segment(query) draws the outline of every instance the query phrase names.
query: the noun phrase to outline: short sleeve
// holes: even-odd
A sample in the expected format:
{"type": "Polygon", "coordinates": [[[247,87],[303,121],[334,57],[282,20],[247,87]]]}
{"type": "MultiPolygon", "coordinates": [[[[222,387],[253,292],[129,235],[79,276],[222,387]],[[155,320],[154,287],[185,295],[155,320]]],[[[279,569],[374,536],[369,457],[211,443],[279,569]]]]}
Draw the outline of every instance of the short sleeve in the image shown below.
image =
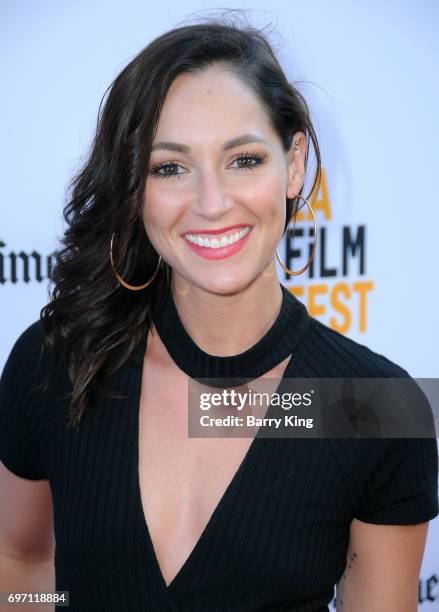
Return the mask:
{"type": "Polygon", "coordinates": [[[354,517],[365,522],[377,524],[414,524],[430,520],[439,514],[438,503],[438,447],[436,438],[397,438],[386,440],[387,444],[379,460],[374,467],[360,504],[354,517]]]}
{"type": "Polygon", "coordinates": [[[8,357],[3,369],[0,380],[0,459],[7,469],[16,475],[31,480],[39,480],[47,478],[42,466],[32,425],[32,403],[30,391],[31,381],[31,374],[35,360],[39,353],[38,336],[39,322],[36,322],[25,330],[15,343],[8,357]]]}

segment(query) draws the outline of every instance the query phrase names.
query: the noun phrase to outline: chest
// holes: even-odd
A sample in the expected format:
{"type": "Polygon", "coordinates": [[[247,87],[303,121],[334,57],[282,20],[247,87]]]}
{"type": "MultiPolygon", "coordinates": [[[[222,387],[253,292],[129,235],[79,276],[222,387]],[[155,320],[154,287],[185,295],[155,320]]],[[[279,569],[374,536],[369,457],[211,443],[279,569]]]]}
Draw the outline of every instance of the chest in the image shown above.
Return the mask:
{"type": "MultiPolygon", "coordinates": [[[[166,582],[170,584],[200,539],[221,500],[225,495],[246,456],[253,441],[253,437],[219,437],[197,438],[188,436],[188,377],[179,369],[152,357],[145,357],[139,406],[139,481],[143,511],[159,565],[166,582]]],[[[286,362],[269,372],[271,377],[280,376],[286,362]]]]}
{"type": "Polygon", "coordinates": [[[167,513],[170,522],[176,524],[185,517],[198,517],[211,511],[233,476],[251,444],[253,438],[197,438],[188,436],[188,387],[187,380],[176,375],[171,376],[166,386],[164,379],[157,386],[152,370],[144,374],[139,409],[139,478],[145,512],[149,524],[155,520],[162,521],[167,513]]]}

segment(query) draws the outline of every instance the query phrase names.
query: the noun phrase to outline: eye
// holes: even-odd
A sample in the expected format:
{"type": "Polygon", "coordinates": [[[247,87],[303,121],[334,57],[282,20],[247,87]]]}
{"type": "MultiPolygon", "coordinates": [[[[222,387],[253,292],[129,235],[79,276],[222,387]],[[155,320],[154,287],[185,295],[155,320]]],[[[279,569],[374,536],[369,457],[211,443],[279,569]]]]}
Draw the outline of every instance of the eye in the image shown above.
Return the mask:
{"type": "Polygon", "coordinates": [[[179,167],[182,168],[182,166],[175,161],[172,161],[154,166],[151,170],[151,174],[158,177],[165,179],[172,179],[179,178],[183,172],[175,172],[175,169],[179,167]],[[163,174],[159,171],[163,170],[168,173],[163,174]]]}
{"type": "MultiPolygon", "coordinates": [[[[154,166],[151,170],[151,174],[154,176],[165,179],[179,179],[184,172],[177,172],[177,168],[183,168],[177,161],[173,160],[171,161],[154,166]]],[[[254,168],[262,163],[264,158],[258,154],[251,154],[247,152],[238,155],[233,161],[232,163],[239,162],[239,164],[244,164],[237,167],[236,169],[246,171],[253,170],[254,168]]]]}
{"type": "Polygon", "coordinates": [[[237,167],[239,168],[237,169],[246,171],[248,170],[252,170],[263,162],[263,157],[258,154],[251,154],[248,152],[239,155],[232,163],[237,162],[242,163],[240,162],[245,162],[246,165],[237,167]],[[249,161],[252,161],[256,163],[248,164],[249,161]]]}

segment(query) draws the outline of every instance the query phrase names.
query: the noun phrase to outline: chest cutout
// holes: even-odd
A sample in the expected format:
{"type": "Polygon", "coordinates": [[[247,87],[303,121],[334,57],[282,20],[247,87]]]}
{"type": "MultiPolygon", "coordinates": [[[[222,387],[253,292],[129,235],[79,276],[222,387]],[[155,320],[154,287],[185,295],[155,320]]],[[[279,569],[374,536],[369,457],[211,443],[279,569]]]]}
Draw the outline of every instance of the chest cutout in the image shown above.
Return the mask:
{"type": "MultiPolygon", "coordinates": [[[[188,438],[188,377],[172,361],[156,333],[148,342],[148,349],[144,357],[139,412],[138,448],[139,452],[138,476],[143,514],[158,565],[165,583],[169,587],[196,550],[217,507],[226,500],[227,490],[251,446],[254,438],[188,438]]],[[[263,378],[281,378],[290,358],[288,357],[271,371],[266,373],[263,378]]]]}

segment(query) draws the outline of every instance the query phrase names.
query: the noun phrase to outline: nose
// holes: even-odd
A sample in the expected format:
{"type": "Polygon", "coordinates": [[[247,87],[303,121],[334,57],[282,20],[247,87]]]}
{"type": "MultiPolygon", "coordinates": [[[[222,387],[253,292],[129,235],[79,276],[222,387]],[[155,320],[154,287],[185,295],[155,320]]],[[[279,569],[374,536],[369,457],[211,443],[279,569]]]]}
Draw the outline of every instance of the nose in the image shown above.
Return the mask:
{"type": "Polygon", "coordinates": [[[234,203],[232,198],[227,192],[220,177],[214,171],[208,170],[203,170],[200,174],[199,183],[192,202],[191,210],[196,215],[210,220],[214,220],[225,216],[229,211],[233,209],[234,203]]]}

